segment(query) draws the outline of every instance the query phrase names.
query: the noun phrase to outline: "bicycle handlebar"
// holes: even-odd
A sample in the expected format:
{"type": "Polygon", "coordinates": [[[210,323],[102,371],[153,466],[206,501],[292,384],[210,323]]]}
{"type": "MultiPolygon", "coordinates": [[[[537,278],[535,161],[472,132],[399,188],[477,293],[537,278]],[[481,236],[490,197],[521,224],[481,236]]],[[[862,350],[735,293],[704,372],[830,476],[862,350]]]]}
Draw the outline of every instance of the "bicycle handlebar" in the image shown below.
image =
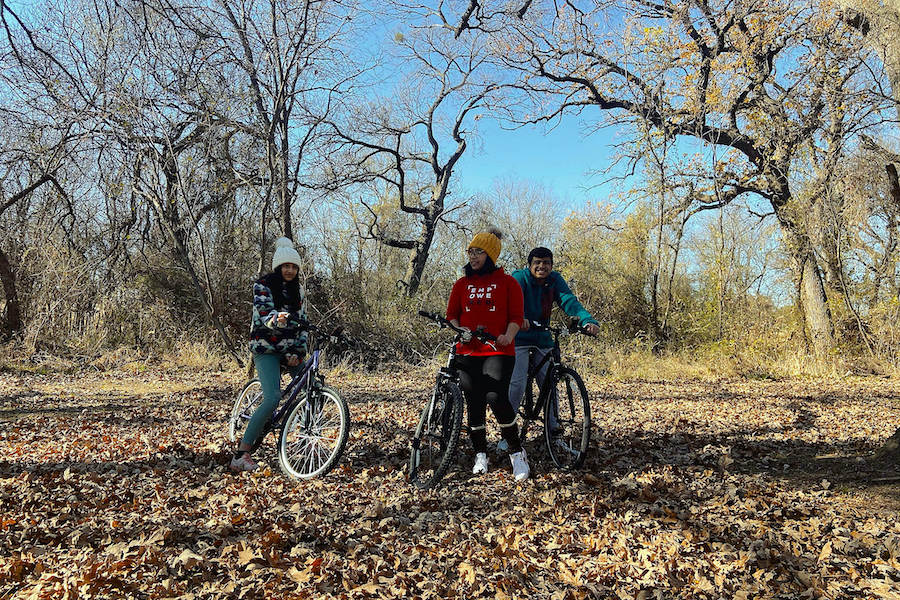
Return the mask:
{"type": "MultiPolygon", "coordinates": [[[[346,334],[343,326],[338,326],[327,336],[328,342],[332,344],[347,343],[351,343],[352,341],[351,337],[346,334]]],[[[318,332],[323,331],[319,326],[315,325],[308,321],[304,320],[299,320],[297,326],[297,330],[312,332],[318,332]]]]}
{"type": "Polygon", "coordinates": [[[318,327],[314,325],[308,321],[304,320],[298,320],[297,329],[304,331],[317,331],[318,327]]]}
{"type": "MultiPolygon", "coordinates": [[[[556,327],[536,321],[531,320],[530,323],[530,327],[538,331],[548,331],[555,334],[559,334],[569,330],[568,328],[562,327],[556,327]]],[[[579,324],[574,330],[590,337],[598,337],[593,334],[584,326],[579,324]]]]}
{"type": "Polygon", "coordinates": [[[329,336],[329,343],[333,344],[346,343],[350,343],[351,339],[345,332],[343,326],[338,326],[329,336]]]}
{"type": "Polygon", "coordinates": [[[449,320],[435,313],[431,313],[420,309],[417,313],[421,316],[437,322],[443,328],[449,328],[461,335],[466,333],[470,333],[474,337],[485,343],[492,341],[496,341],[497,337],[482,329],[471,330],[453,325],[449,320]]]}

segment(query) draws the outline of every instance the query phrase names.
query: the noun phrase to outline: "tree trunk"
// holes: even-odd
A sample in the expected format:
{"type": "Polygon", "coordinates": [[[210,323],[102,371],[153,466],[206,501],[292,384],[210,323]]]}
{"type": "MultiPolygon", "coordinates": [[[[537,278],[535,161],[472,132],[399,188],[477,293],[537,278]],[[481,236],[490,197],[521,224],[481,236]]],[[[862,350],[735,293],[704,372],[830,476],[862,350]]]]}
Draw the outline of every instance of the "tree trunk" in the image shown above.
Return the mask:
{"type": "Polygon", "coordinates": [[[156,193],[142,194],[149,199],[157,215],[161,229],[167,234],[176,257],[189,276],[199,299],[201,302],[210,321],[217,330],[227,349],[241,369],[245,366],[223,324],[214,306],[209,286],[204,286],[191,258],[188,246],[188,234],[185,229],[186,225],[177,209],[177,199],[178,189],[177,182],[178,174],[175,168],[175,156],[170,156],[159,163],[165,180],[166,189],[165,206],[156,193]]]}
{"type": "Polygon", "coordinates": [[[816,356],[825,356],[834,346],[833,326],[822,276],[811,240],[804,232],[800,231],[798,225],[784,214],[776,204],[776,213],[788,251],[793,260],[800,307],[803,316],[805,333],[811,347],[816,356]]]}
{"type": "Polygon", "coordinates": [[[889,461],[893,460],[896,467],[900,460],[900,427],[896,431],[874,455],[875,460],[884,460],[889,461]]]}
{"type": "Polygon", "coordinates": [[[834,341],[831,316],[820,271],[816,261],[815,255],[811,248],[807,247],[795,256],[799,278],[798,286],[805,327],[814,351],[817,356],[823,356],[833,348],[834,341]]]}
{"type": "Polygon", "coordinates": [[[827,240],[821,249],[823,260],[822,269],[824,273],[824,279],[829,291],[839,294],[844,294],[843,277],[840,262],[839,250],[836,243],[832,244],[832,240],[827,240]]]}
{"type": "Polygon", "coordinates": [[[279,171],[278,176],[279,180],[279,192],[281,208],[281,216],[283,224],[283,235],[293,241],[294,237],[291,214],[292,198],[289,183],[289,172],[288,155],[287,150],[289,146],[289,131],[287,117],[281,119],[280,126],[281,133],[279,158],[278,163],[279,171]]]}
{"type": "Polygon", "coordinates": [[[433,210],[423,219],[420,235],[413,248],[410,250],[409,261],[405,278],[407,285],[406,293],[408,297],[413,297],[418,291],[427,262],[437,225],[437,211],[433,210]]]}
{"type": "Polygon", "coordinates": [[[900,178],[898,174],[896,166],[892,163],[885,164],[885,167],[889,181],[889,189],[892,200],[894,202],[895,208],[900,209],[900,178]]]}
{"type": "MultiPolygon", "coordinates": [[[[900,208],[900,179],[895,165],[889,162],[885,167],[888,175],[890,192],[891,197],[894,203],[895,207],[900,208]]],[[[881,456],[893,454],[895,461],[900,462],[900,426],[882,447],[877,453],[881,456]]],[[[895,94],[900,94],[900,90],[895,87],[895,94]]],[[[900,100],[898,100],[898,111],[900,111],[900,100]]]]}
{"type": "Polygon", "coordinates": [[[808,344],[817,357],[824,357],[834,346],[834,336],[832,319],[828,304],[821,270],[817,261],[814,244],[804,229],[803,225],[796,220],[792,208],[791,196],[785,178],[780,178],[773,181],[773,188],[781,188],[779,194],[770,200],[780,227],[785,247],[792,259],[800,308],[804,323],[804,331],[808,344]]]}
{"type": "Polygon", "coordinates": [[[18,298],[15,274],[5,253],[0,248],[0,276],[6,301],[6,313],[0,321],[0,333],[3,339],[8,339],[18,332],[22,329],[21,312],[20,302],[18,298]]]}

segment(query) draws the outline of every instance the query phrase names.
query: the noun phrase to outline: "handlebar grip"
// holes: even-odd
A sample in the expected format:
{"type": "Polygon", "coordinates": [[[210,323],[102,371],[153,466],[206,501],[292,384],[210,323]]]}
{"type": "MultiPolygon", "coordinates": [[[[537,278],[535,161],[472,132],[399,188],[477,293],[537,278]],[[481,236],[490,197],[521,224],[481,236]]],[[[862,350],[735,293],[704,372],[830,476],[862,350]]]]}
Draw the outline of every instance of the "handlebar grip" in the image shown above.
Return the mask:
{"type": "Polygon", "coordinates": [[[533,328],[539,331],[549,331],[550,329],[549,324],[544,324],[538,321],[530,320],[530,328],[533,328]]]}
{"type": "Polygon", "coordinates": [[[420,316],[432,319],[434,318],[434,315],[424,310],[419,310],[418,313],[420,316]]]}
{"type": "Polygon", "coordinates": [[[318,328],[316,326],[305,320],[298,320],[298,329],[309,331],[314,331],[318,328]]]}
{"type": "Polygon", "coordinates": [[[488,341],[496,341],[497,337],[490,333],[484,330],[477,329],[471,331],[472,336],[478,338],[483,342],[488,341]]]}

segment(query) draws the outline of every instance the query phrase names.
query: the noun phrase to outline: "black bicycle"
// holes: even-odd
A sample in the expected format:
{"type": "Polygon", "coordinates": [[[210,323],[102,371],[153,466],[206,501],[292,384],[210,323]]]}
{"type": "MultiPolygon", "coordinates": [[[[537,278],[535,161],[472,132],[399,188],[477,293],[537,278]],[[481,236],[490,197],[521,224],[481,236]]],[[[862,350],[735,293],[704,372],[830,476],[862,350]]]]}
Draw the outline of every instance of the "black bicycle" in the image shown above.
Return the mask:
{"type": "Polygon", "coordinates": [[[459,384],[459,374],[455,364],[456,352],[456,344],[469,334],[485,343],[489,343],[496,340],[495,336],[483,331],[471,331],[455,326],[448,320],[436,314],[419,310],[419,315],[434,321],[444,328],[449,328],[456,332],[446,365],[438,371],[433,392],[423,408],[412,440],[408,474],[409,481],[421,489],[431,489],[438,485],[454,460],[459,443],[464,406],[462,393],[459,384]]]}
{"type": "MultiPolygon", "coordinates": [[[[542,359],[536,362],[532,360],[534,349],[529,352],[529,367],[525,395],[519,408],[519,413],[522,419],[521,436],[524,443],[530,425],[539,420],[543,421],[545,443],[550,457],[557,467],[567,470],[577,469],[582,465],[586,457],[590,441],[590,406],[588,394],[582,379],[575,369],[562,363],[559,339],[561,334],[569,330],[564,327],[555,327],[531,321],[530,328],[541,331],[549,331],[553,334],[554,346],[542,359]],[[548,368],[544,383],[537,382],[538,375],[545,364],[548,368]],[[539,390],[536,399],[534,391],[536,386],[539,390]]],[[[580,326],[575,330],[586,335],[591,335],[586,328],[580,326]]]]}
{"type": "MultiPolygon", "coordinates": [[[[316,347],[310,357],[282,391],[281,401],[266,424],[250,452],[255,451],[269,432],[276,432],[279,465],[283,473],[292,479],[307,479],[327,473],[337,464],[346,444],[349,430],[349,411],[345,400],[335,391],[325,385],[324,376],[319,372],[320,350],[316,347]]],[[[229,440],[234,443],[240,442],[248,422],[263,399],[261,382],[254,378],[245,385],[236,400],[229,419],[229,440]]],[[[334,343],[344,338],[339,328],[328,339],[334,343]]],[[[305,322],[300,329],[314,333],[317,328],[305,322]]],[[[314,335],[310,335],[311,348],[314,335]]]]}

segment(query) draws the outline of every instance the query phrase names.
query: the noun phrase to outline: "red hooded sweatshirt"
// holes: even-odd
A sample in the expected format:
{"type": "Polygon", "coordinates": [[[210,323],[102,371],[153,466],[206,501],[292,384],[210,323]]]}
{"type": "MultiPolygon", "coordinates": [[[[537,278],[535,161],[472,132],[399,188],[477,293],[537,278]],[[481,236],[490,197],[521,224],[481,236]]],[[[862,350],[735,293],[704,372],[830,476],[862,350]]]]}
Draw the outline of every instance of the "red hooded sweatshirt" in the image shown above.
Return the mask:
{"type": "MultiPolygon", "coordinates": [[[[523,295],[521,287],[515,279],[505,273],[501,267],[489,274],[465,276],[456,281],[452,289],[448,303],[446,319],[451,320],[456,319],[461,326],[476,330],[480,327],[496,337],[505,333],[509,323],[513,322],[521,326],[524,318],[523,295]]],[[[499,346],[496,349],[473,338],[470,342],[456,345],[458,354],[481,356],[500,355],[515,355],[515,345],[499,346]]]]}

